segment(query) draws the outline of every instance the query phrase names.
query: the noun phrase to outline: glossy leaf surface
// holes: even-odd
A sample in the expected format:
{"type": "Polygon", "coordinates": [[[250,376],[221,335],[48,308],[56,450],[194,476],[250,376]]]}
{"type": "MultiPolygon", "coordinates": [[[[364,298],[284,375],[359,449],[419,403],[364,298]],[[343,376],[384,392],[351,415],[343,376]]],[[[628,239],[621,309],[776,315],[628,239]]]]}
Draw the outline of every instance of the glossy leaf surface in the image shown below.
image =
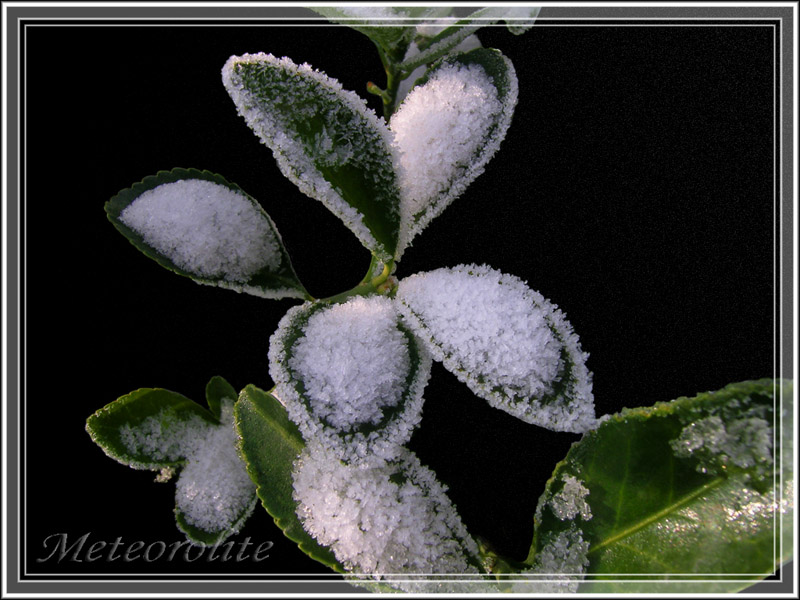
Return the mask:
{"type": "Polygon", "coordinates": [[[723,591],[741,589],[772,573],[785,557],[780,554],[778,518],[791,518],[792,498],[784,494],[792,481],[774,479],[775,404],[791,402],[791,385],[765,380],[730,385],[722,390],[645,408],[627,409],[605,420],[596,430],[586,433],[557,467],[536,510],[534,543],[527,562],[531,564],[545,539],[576,524],[588,545],[589,577],[580,591],[615,592],[723,591]]]}
{"type": "Polygon", "coordinates": [[[304,442],[296,426],[288,419],[285,409],[274,396],[250,384],[241,393],[236,408],[236,424],[240,437],[240,452],[246,463],[248,472],[257,486],[257,493],[264,507],[287,537],[298,544],[301,550],[314,559],[341,573],[345,572],[330,550],[319,545],[304,529],[296,513],[297,504],[293,498],[293,463],[304,447],[304,442]]]}

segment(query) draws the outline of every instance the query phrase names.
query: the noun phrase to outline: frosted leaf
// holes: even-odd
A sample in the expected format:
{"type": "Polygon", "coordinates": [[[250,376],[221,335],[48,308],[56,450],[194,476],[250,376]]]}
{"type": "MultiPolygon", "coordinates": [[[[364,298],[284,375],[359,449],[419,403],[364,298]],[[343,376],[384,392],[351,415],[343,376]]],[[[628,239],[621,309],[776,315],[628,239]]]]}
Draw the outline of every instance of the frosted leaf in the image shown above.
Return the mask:
{"type": "Polygon", "coordinates": [[[215,420],[210,413],[184,397],[165,390],[142,389],[122,398],[91,418],[90,432],[95,440],[114,457],[135,468],[156,469],[160,471],[157,481],[168,481],[180,467],[176,488],[176,515],[179,528],[184,531],[191,542],[202,545],[216,543],[235,532],[251,513],[256,503],[255,488],[236,450],[236,435],[233,425],[233,409],[235,398],[219,398],[219,421],[215,420]],[[117,428],[122,452],[115,451],[109,440],[109,428],[117,428]],[[163,407],[142,419],[141,413],[159,405],[163,407]],[[130,459],[131,457],[147,457],[148,463],[130,459]],[[119,424],[119,420],[128,418],[127,422],[119,424]]]}
{"type": "Polygon", "coordinates": [[[562,489],[551,497],[549,504],[554,513],[562,520],[571,520],[580,515],[583,520],[590,520],[592,517],[591,509],[586,499],[590,491],[575,477],[566,473],[561,477],[564,484],[562,489]]]}
{"type": "Polygon", "coordinates": [[[206,436],[213,426],[199,416],[193,415],[188,418],[177,418],[171,411],[163,410],[155,415],[150,416],[137,423],[126,423],[119,428],[120,441],[131,455],[148,455],[153,461],[176,462],[184,460],[186,449],[193,443],[193,439],[206,436]]]}
{"type": "Polygon", "coordinates": [[[595,424],[591,376],[585,365],[587,355],[581,350],[578,338],[560,310],[518,278],[503,274],[486,266],[464,265],[449,269],[441,269],[411,276],[399,282],[397,293],[398,307],[405,320],[437,360],[491,405],[528,422],[558,431],[584,432],[595,424]]]}
{"type": "Polygon", "coordinates": [[[164,184],[142,194],[120,213],[120,221],[141,235],[146,243],[157,250],[182,269],[203,278],[221,278],[229,282],[243,283],[262,268],[278,269],[280,262],[280,243],[260,210],[245,196],[219,184],[202,180],[181,180],[176,182],[164,184]]]}
{"type": "Polygon", "coordinates": [[[499,148],[509,126],[518,95],[516,75],[510,61],[497,51],[479,48],[468,53],[450,57],[428,75],[428,81],[411,90],[390,120],[398,159],[396,165],[401,188],[400,230],[397,254],[398,260],[411,240],[450,204],[483,171],[486,164],[499,148]]]}
{"type": "Polygon", "coordinates": [[[478,549],[446,494],[446,488],[438,482],[433,472],[422,465],[413,453],[403,448],[395,460],[388,462],[376,457],[370,457],[356,464],[344,465],[320,444],[310,441],[297,460],[293,474],[294,498],[298,504],[297,513],[306,531],[321,544],[330,548],[338,561],[354,574],[367,574],[407,591],[415,591],[416,582],[401,581],[403,574],[478,574],[478,549]]]}
{"type": "Polygon", "coordinates": [[[222,71],[223,82],[238,111],[262,142],[272,150],[281,172],[309,196],[319,200],[352,230],[364,246],[386,261],[393,256],[396,246],[399,221],[399,198],[392,163],[391,137],[383,122],[366,105],[365,101],[352,92],[344,91],[339,83],[306,64],[297,65],[287,58],[278,59],[270,54],[259,53],[230,57],[222,71]]]}
{"type": "Polygon", "coordinates": [[[758,417],[752,417],[732,420],[726,423],[720,416],[714,415],[685,426],[678,437],[670,442],[675,455],[681,458],[694,458],[698,461],[697,470],[703,473],[718,474],[731,466],[751,470],[758,477],[769,474],[773,465],[772,450],[773,430],[767,421],[758,417]]]}
{"type": "Polygon", "coordinates": [[[303,297],[305,291],[295,274],[274,224],[258,203],[236,186],[227,182],[219,175],[192,169],[175,169],[160,172],[119,193],[106,204],[106,210],[112,222],[138,249],[164,266],[200,283],[217,286],[268,298],[303,297]]]}
{"type": "Polygon", "coordinates": [[[203,433],[183,442],[183,450],[186,456],[186,463],[180,473],[176,488],[176,510],[186,523],[205,532],[230,535],[236,531],[252,512],[256,503],[255,486],[247,473],[245,465],[236,452],[236,434],[233,424],[233,400],[222,401],[220,425],[208,427],[203,433]]]}
{"type": "Polygon", "coordinates": [[[430,357],[400,323],[393,301],[381,296],[351,298],[346,303],[330,305],[307,303],[288,312],[270,341],[270,374],[277,386],[276,393],[284,403],[290,418],[295,422],[306,440],[320,439],[344,461],[373,454],[389,459],[396,454],[399,445],[407,442],[421,418],[422,393],[430,373],[430,357]]]}
{"type": "Polygon", "coordinates": [[[575,593],[578,589],[582,577],[589,565],[588,555],[589,547],[589,542],[584,540],[580,529],[572,524],[569,529],[551,535],[547,542],[536,555],[534,565],[531,569],[520,573],[520,580],[513,582],[511,591],[515,593],[575,593]]]}

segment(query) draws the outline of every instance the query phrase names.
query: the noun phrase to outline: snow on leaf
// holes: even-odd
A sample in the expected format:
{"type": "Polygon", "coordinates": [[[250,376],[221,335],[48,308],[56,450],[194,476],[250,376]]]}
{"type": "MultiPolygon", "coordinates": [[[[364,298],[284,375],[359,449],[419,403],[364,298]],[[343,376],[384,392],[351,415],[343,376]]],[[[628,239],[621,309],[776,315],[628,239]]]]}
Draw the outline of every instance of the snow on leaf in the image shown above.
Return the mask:
{"type": "Polygon", "coordinates": [[[399,194],[392,165],[391,137],[383,122],[366,105],[366,101],[349,91],[344,91],[339,83],[306,64],[297,65],[286,57],[279,59],[270,54],[259,53],[231,57],[222,69],[223,82],[238,111],[262,142],[272,150],[281,172],[309,196],[319,200],[353,231],[362,244],[385,261],[392,258],[396,248],[399,219],[399,194]]]}
{"type": "Polygon", "coordinates": [[[297,425],[306,440],[320,439],[343,460],[350,460],[372,454],[390,458],[397,453],[399,445],[407,442],[421,418],[422,393],[430,373],[430,357],[400,323],[393,301],[381,296],[351,298],[347,303],[330,305],[308,303],[290,310],[282,320],[270,343],[270,374],[277,385],[276,394],[286,405],[289,416],[297,425]]]}
{"type": "Polygon", "coordinates": [[[277,269],[280,264],[279,241],[258,209],[244,196],[224,186],[203,180],[183,180],[165,184],[144,193],[121,212],[120,221],[141,234],[145,241],[180,267],[203,278],[221,278],[228,282],[243,283],[262,268],[277,269]]]}
{"type": "Polygon", "coordinates": [[[536,555],[532,569],[522,571],[512,585],[510,591],[514,593],[575,593],[589,565],[589,543],[583,537],[581,530],[572,523],[568,529],[550,534],[547,541],[536,555]]]}
{"type": "MultiPolygon", "coordinates": [[[[371,578],[410,592],[417,591],[418,586],[426,587],[424,580],[418,583],[407,575],[446,573],[479,575],[478,546],[469,535],[453,505],[433,472],[422,465],[413,453],[405,449],[391,462],[373,456],[351,465],[344,465],[321,444],[310,441],[297,460],[293,475],[295,499],[298,503],[297,513],[306,530],[321,544],[331,548],[338,561],[354,574],[369,574],[371,578]]],[[[443,587],[442,591],[466,591],[470,583],[464,583],[443,587]]]]}
{"type": "Polygon", "coordinates": [[[509,126],[518,94],[516,75],[510,61],[496,50],[479,48],[469,52],[448,57],[428,74],[427,82],[412,89],[390,121],[397,153],[397,170],[402,194],[400,207],[401,219],[397,256],[398,260],[413,238],[449,205],[483,171],[486,164],[499,148],[509,126]]]}
{"type": "Polygon", "coordinates": [[[176,488],[176,518],[178,526],[192,542],[200,545],[217,543],[236,532],[253,510],[256,502],[255,487],[236,451],[232,398],[221,398],[219,421],[191,400],[168,390],[144,388],[123,397],[97,412],[87,421],[87,428],[93,439],[113,458],[130,466],[161,471],[158,481],[166,481],[180,467],[176,488]]]}
{"type": "MultiPolygon", "coordinates": [[[[399,83],[396,95],[396,103],[399,105],[405,98],[414,86],[418,80],[422,79],[427,71],[426,65],[421,65],[415,69],[399,83]]],[[[452,54],[470,51],[481,47],[480,41],[474,34],[465,39],[450,52],[452,54]]],[[[405,55],[406,60],[411,58],[420,52],[419,48],[416,43],[412,42],[409,45],[405,55]]]]}
{"type": "Polygon", "coordinates": [[[583,432],[595,424],[590,374],[585,365],[586,357],[572,328],[557,308],[518,278],[503,274],[486,266],[464,265],[449,269],[441,269],[412,276],[400,281],[397,292],[398,308],[408,324],[428,348],[430,352],[474,392],[492,405],[527,422],[558,431],[583,432]]]}
{"type": "Polygon", "coordinates": [[[233,424],[233,400],[224,399],[221,405],[220,425],[209,429],[202,435],[194,436],[183,447],[186,457],[186,463],[180,473],[176,487],[176,510],[179,525],[191,539],[195,528],[213,537],[203,542],[213,544],[236,532],[253,511],[256,501],[255,486],[248,475],[244,464],[236,452],[236,434],[233,424]]]}
{"type": "Polygon", "coordinates": [[[163,266],[199,283],[227,288],[267,298],[304,297],[306,291],[296,275],[275,225],[257,202],[238,187],[216,174],[194,169],[175,169],[159,172],[120,192],[106,203],[106,212],[114,225],[133,245],[163,266]]]}

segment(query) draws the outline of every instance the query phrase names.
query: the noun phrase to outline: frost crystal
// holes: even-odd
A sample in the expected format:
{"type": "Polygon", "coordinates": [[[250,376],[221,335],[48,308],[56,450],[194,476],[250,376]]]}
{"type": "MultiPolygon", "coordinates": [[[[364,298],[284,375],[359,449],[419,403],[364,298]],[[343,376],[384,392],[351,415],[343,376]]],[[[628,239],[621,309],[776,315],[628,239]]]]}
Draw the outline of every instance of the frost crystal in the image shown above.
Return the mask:
{"type": "MultiPolygon", "coordinates": [[[[413,70],[411,74],[399,83],[396,95],[396,102],[401,103],[411,90],[415,83],[419,79],[425,74],[427,67],[423,64],[413,70]]],[[[477,36],[473,35],[466,38],[452,50],[449,54],[453,54],[461,52],[466,52],[481,47],[481,43],[477,36]]],[[[411,42],[405,54],[404,61],[408,60],[419,54],[419,49],[416,43],[411,42]]],[[[417,32],[424,35],[420,30],[430,27],[431,31],[436,30],[436,34],[442,29],[442,25],[417,25],[417,32]]]]}
{"type": "Polygon", "coordinates": [[[190,179],[164,184],[143,193],[120,213],[120,221],[141,235],[145,243],[152,247],[182,269],[201,278],[221,279],[231,283],[244,283],[263,268],[277,269],[281,263],[280,242],[267,216],[245,195],[223,185],[204,180],[190,179]]]}
{"type": "MultiPolygon", "coordinates": [[[[395,461],[389,462],[373,457],[353,465],[344,465],[319,444],[310,442],[294,465],[294,498],[298,503],[297,513],[307,531],[322,545],[330,547],[339,562],[355,574],[369,574],[387,579],[393,574],[477,574],[478,550],[434,473],[422,465],[413,453],[404,449],[395,461]]],[[[392,584],[407,589],[416,584],[398,581],[392,584]]]]}
{"type": "Polygon", "coordinates": [[[731,465],[744,469],[754,469],[754,473],[759,477],[767,474],[773,463],[771,450],[772,446],[773,430],[767,421],[758,417],[736,419],[726,423],[718,416],[714,415],[697,421],[684,427],[679,437],[669,442],[675,454],[681,458],[693,457],[698,460],[697,470],[703,473],[716,474],[731,465]]]}
{"type": "Polygon", "coordinates": [[[289,364],[304,385],[306,395],[310,402],[312,415],[319,420],[324,420],[338,430],[348,430],[363,423],[378,424],[383,417],[383,408],[397,405],[401,400],[405,382],[410,368],[407,337],[397,328],[397,314],[389,299],[376,297],[372,299],[356,298],[352,301],[312,315],[293,349],[289,364]]]}
{"type": "Polygon", "coordinates": [[[250,515],[256,503],[255,487],[235,449],[236,434],[233,425],[233,400],[224,399],[222,403],[220,425],[213,425],[196,416],[184,421],[177,421],[164,414],[149,417],[135,426],[126,425],[120,428],[121,440],[130,452],[144,452],[158,460],[185,461],[176,485],[176,507],[188,524],[209,533],[232,531],[250,515]]]}
{"type": "MultiPolygon", "coordinates": [[[[179,419],[171,412],[163,410],[155,415],[148,417],[134,425],[127,423],[119,428],[120,440],[130,454],[148,456],[155,461],[176,462],[186,457],[186,449],[190,447],[194,439],[205,437],[213,426],[197,415],[193,415],[187,419],[179,419]]],[[[149,468],[149,465],[132,464],[138,468],[149,468]]]]}
{"type": "Polygon", "coordinates": [[[590,374],[585,365],[586,355],[581,351],[578,339],[560,311],[521,280],[484,266],[466,265],[414,275],[401,281],[397,292],[398,308],[409,325],[427,346],[435,358],[490,404],[524,420],[553,430],[581,432],[590,429],[595,423],[590,374]]]}
{"type": "Polygon", "coordinates": [[[407,442],[421,418],[422,393],[430,373],[430,358],[410,333],[399,327],[398,316],[393,302],[381,296],[351,298],[347,303],[326,306],[307,304],[291,309],[281,322],[270,342],[270,373],[277,386],[276,392],[286,405],[289,416],[297,425],[306,440],[319,439],[343,460],[361,458],[373,453],[386,458],[394,457],[400,444],[407,442]]]}
{"type": "Polygon", "coordinates": [[[586,499],[590,491],[583,486],[582,482],[573,476],[565,473],[562,477],[564,484],[563,488],[551,498],[549,504],[554,513],[562,520],[570,520],[575,518],[579,513],[583,520],[590,520],[592,517],[591,509],[586,499]]]}
{"type": "MultiPolygon", "coordinates": [[[[397,169],[402,194],[400,237],[397,254],[398,258],[414,236],[418,233],[474,180],[497,150],[506,132],[516,100],[516,85],[501,102],[494,82],[480,65],[454,61],[440,66],[424,85],[416,87],[408,94],[390,122],[398,155],[397,169]]],[[[510,80],[517,84],[510,62],[505,59],[510,80]]]]}
{"type": "Polygon", "coordinates": [[[582,577],[589,565],[588,555],[589,543],[583,539],[581,531],[573,525],[568,529],[552,536],[547,543],[539,551],[535,558],[535,563],[533,568],[520,574],[534,576],[528,581],[515,582],[512,586],[512,591],[518,593],[576,593],[582,577]]]}
{"type": "Polygon", "coordinates": [[[255,487],[236,451],[236,432],[233,425],[233,401],[225,399],[221,406],[220,426],[212,427],[205,437],[195,438],[187,453],[187,460],[177,482],[176,495],[176,506],[189,524],[209,532],[225,531],[236,527],[246,519],[252,511],[256,503],[255,487]]]}

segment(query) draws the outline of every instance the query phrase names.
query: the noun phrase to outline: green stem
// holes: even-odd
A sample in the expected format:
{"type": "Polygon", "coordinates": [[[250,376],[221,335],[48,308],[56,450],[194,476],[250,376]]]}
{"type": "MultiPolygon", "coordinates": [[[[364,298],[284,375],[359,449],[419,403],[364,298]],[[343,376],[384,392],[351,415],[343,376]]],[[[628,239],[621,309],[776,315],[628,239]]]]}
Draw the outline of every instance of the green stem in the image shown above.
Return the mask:
{"type": "Polygon", "coordinates": [[[396,98],[400,82],[403,80],[403,74],[397,70],[397,65],[401,62],[406,49],[404,44],[403,46],[393,49],[391,56],[386,50],[376,43],[378,53],[386,74],[386,85],[381,95],[383,102],[384,118],[388,122],[394,112],[396,105],[396,98]]]}
{"type": "Polygon", "coordinates": [[[366,296],[378,293],[385,293],[391,290],[378,290],[389,278],[393,265],[393,260],[386,264],[385,263],[382,273],[377,276],[371,277],[376,264],[382,262],[373,255],[367,273],[360,283],[353,288],[344,292],[319,300],[322,302],[333,304],[343,302],[354,296],[366,296]]]}

